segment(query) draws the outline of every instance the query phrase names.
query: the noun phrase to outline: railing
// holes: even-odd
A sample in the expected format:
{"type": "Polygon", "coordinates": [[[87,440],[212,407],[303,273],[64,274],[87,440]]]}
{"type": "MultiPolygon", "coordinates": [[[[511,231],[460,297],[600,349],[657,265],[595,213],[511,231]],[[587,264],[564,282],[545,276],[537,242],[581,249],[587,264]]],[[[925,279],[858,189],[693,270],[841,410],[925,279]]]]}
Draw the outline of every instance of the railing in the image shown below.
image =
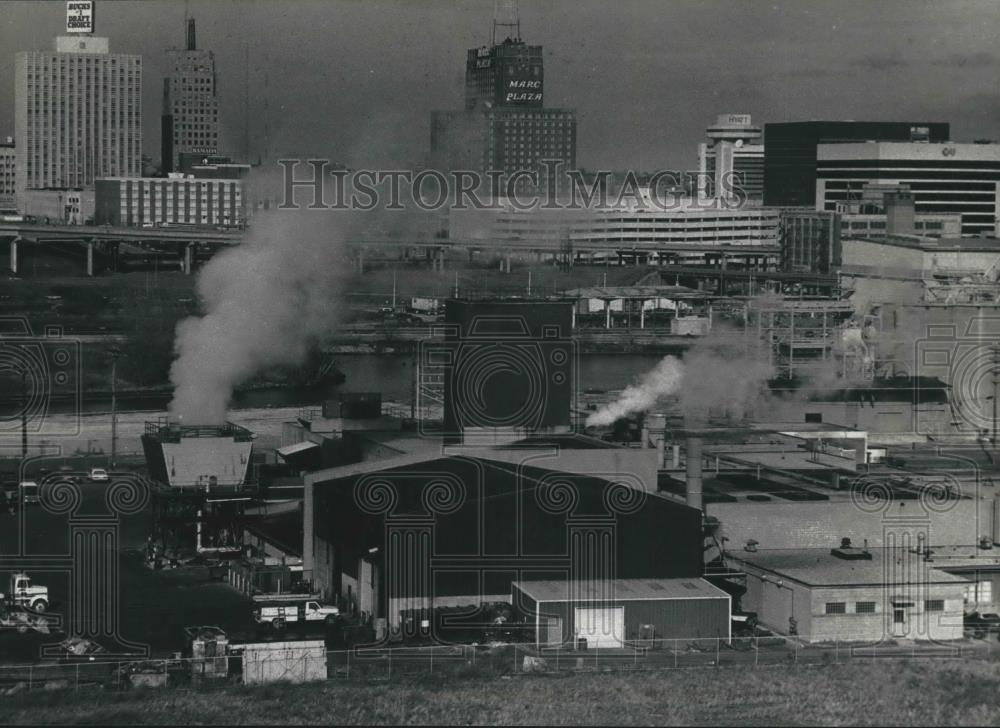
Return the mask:
{"type": "Polygon", "coordinates": [[[248,661],[245,657],[246,645],[230,644],[230,652],[220,670],[220,657],[141,659],[76,658],[74,662],[0,666],[0,690],[9,694],[23,690],[88,689],[96,685],[112,689],[127,689],[138,686],[211,688],[244,683],[319,680],[387,681],[417,675],[443,674],[455,677],[586,671],[648,671],[707,667],[749,669],[773,666],[838,664],[854,660],[903,659],[960,659],[993,660],[1000,657],[1000,645],[994,645],[992,634],[989,639],[899,644],[889,640],[877,643],[835,642],[808,644],[783,636],[753,637],[633,640],[620,647],[535,646],[527,644],[437,645],[402,647],[365,647],[321,652],[306,649],[291,657],[266,656],[248,661]]]}

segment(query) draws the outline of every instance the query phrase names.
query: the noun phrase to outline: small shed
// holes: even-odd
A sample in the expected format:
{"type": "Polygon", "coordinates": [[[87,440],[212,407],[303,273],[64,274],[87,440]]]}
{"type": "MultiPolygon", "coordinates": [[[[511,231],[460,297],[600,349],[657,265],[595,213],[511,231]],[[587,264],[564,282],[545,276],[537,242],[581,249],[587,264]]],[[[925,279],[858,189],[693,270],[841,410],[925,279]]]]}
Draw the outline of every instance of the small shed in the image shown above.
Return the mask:
{"type": "Polygon", "coordinates": [[[328,679],[325,642],[321,640],[251,643],[242,646],[243,681],[247,685],[282,681],[289,682],[302,682],[328,679]]]}
{"type": "Polygon", "coordinates": [[[731,638],[731,598],[727,593],[701,578],[676,579],[619,579],[600,582],[563,580],[513,582],[512,597],[515,607],[535,621],[536,645],[559,645],[584,639],[588,647],[621,647],[632,640],[731,638]]]}

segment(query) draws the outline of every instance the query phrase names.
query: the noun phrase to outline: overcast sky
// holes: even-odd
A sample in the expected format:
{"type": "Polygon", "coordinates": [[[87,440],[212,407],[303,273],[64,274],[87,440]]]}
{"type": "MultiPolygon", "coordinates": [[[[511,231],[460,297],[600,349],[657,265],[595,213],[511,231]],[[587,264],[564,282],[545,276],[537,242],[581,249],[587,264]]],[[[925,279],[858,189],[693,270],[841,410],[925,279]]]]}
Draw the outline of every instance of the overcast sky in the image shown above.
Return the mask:
{"type": "MultiPolygon", "coordinates": [[[[578,109],[578,164],[590,168],[676,168],[693,166],[704,129],[720,113],[751,113],[757,122],[811,119],[950,121],[954,141],[1000,137],[1000,50],[1000,2],[927,0],[638,1],[520,1],[522,39],[545,48],[545,104],[578,109]]],[[[225,152],[242,157],[244,130],[248,128],[255,159],[267,147],[271,154],[325,157],[359,167],[419,164],[428,152],[430,110],[459,107],[462,101],[465,50],[489,41],[493,0],[188,0],[97,1],[97,34],[110,37],[113,50],[143,55],[144,148],[158,159],[164,49],[182,45],[185,7],[198,22],[198,46],[216,51],[225,152]],[[244,91],[250,85],[249,113],[244,113],[244,91]]],[[[13,69],[16,50],[46,50],[64,27],[65,2],[4,2],[0,11],[0,135],[13,134],[13,69]]]]}

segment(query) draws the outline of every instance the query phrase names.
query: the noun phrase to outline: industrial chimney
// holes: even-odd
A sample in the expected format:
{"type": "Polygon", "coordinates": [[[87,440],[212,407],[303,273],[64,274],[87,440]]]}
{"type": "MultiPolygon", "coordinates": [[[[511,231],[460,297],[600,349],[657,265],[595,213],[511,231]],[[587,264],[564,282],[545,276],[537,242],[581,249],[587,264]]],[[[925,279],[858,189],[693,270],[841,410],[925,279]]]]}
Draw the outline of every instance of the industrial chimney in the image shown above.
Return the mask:
{"type": "Polygon", "coordinates": [[[646,416],[646,434],[644,442],[644,447],[655,447],[657,452],[657,469],[662,469],[665,465],[665,444],[666,416],[663,414],[651,414],[646,416]]]}
{"type": "Polygon", "coordinates": [[[196,38],[195,19],[190,17],[187,22],[186,50],[191,51],[196,50],[196,38]]]}
{"type": "Polygon", "coordinates": [[[702,439],[698,437],[687,437],[686,442],[686,501],[689,506],[702,510],[703,491],[702,462],[702,439]]]}

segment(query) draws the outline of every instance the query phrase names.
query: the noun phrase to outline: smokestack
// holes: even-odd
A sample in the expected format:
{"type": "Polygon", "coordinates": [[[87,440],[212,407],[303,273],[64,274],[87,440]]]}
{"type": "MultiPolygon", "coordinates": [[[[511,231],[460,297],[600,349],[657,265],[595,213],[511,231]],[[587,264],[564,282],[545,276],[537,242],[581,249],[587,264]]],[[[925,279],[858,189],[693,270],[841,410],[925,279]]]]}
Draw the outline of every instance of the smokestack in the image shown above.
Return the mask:
{"type": "Polygon", "coordinates": [[[702,439],[697,437],[688,437],[686,441],[686,497],[687,505],[702,510],[702,493],[703,489],[702,478],[702,439]]]}
{"type": "Polygon", "coordinates": [[[652,414],[645,417],[647,434],[646,446],[655,446],[657,453],[657,469],[665,467],[665,442],[666,416],[663,414],[652,414]]]}
{"type": "Polygon", "coordinates": [[[196,50],[196,38],[195,19],[191,18],[187,20],[186,39],[186,50],[191,51],[196,50]]]}
{"type": "Polygon", "coordinates": [[[676,470],[680,470],[680,448],[679,444],[672,444],[672,461],[671,465],[672,469],[676,470]]]}

